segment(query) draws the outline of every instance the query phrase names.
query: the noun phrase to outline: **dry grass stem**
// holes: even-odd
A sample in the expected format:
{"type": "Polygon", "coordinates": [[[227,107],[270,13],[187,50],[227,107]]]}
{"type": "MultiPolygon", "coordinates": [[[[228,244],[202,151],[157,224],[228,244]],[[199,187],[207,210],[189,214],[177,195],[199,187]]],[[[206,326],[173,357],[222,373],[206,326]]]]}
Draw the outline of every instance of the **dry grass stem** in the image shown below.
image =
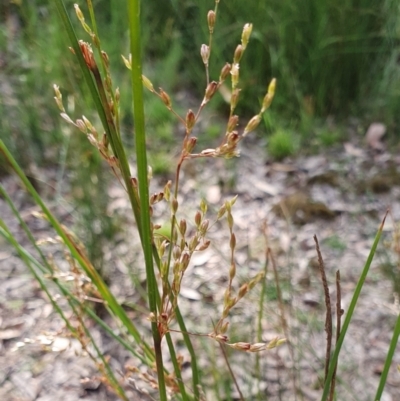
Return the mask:
{"type": "Polygon", "coordinates": [[[327,280],[326,276],[324,263],[320,249],[318,240],[316,235],[313,236],[316,245],[316,249],[318,257],[318,265],[322,280],[325,298],[326,311],[325,328],[327,341],[325,363],[325,374],[324,381],[325,383],[328,373],[330,360],[332,347],[332,315],[331,302],[327,280]]]}

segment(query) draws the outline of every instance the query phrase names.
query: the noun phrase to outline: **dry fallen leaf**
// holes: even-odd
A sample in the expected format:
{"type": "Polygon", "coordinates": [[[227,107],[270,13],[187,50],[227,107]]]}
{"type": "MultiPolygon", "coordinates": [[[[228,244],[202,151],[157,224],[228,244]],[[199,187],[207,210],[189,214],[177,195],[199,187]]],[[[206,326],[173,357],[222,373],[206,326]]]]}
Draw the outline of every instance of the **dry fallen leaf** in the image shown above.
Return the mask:
{"type": "Polygon", "coordinates": [[[381,141],[386,132],[386,126],[382,123],[372,123],[369,127],[366,134],[366,139],[368,146],[375,150],[382,150],[384,149],[384,145],[381,141]]]}

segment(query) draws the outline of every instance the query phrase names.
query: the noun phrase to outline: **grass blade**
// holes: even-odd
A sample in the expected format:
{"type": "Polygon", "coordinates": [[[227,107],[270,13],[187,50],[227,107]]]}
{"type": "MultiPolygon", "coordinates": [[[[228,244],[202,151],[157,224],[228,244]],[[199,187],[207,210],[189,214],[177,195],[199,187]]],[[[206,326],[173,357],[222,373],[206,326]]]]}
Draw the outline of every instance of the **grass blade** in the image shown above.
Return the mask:
{"type": "Polygon", "coordinates": [[[349,309],[347,313],[343,324],[341,333],[337,343],[329,365],[328,375],[327,375],[322,396],[321,401],[326,401],[328,397],[332,379],[338,360],[342,345],[355,309],[360,293],[366,278],[382,234],[383,228],[388,212],[386,212],[385,216],[379,228],[375,238],[373,244],[362,272],[359,279],[349,306],[349,309]]]}

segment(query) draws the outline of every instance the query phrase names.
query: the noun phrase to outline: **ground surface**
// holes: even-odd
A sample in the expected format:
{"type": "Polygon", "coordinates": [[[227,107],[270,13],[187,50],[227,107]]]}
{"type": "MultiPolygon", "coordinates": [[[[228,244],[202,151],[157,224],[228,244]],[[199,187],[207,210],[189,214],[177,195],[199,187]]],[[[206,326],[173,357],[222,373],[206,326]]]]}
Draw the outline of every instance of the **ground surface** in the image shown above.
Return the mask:
{"type": "MultiPolygon", "coordinates": [[[[201,196],[208,200],[210,220],[223,201],[239,194],[233,211],[237,241],[237,278],[241,283],[262,269],[265,262],[265,241],[262,222],[267,221],[268,243],[275,256],[288,328],[284,334],[274,278],[270,265],[267,277],[267,294],[262,325],[264,341],[287,334],[290,344],[261,354],[262,383],[254,379],[254,354],[230,353],[233,368],[246,399],[251,400],[259,385],[268,400],[318,400],[322,392],[317,379],[322,376],[325,347],[323,291],[317,265],[313,234],[318,236],[325,264],[330,291],[335,302],[335,271],[341,270],[342,307],[346,313],[354,289],[385,211],[390,208],[391,214],[387,220],[383,238],[367,279],[341,355],[338,373],[338,400],[373,400],[399,306],[395,301],[394,290],[400,276],[399,263],[394,241],[395,222],[400,221],[400,158],[383,151],[375,153],[359,142],[349,143],[316,156],[301,157],[281,163],[267,163],[263,143],[247,141],[242,150],[241,157],[232,164],[217,159],[184,168],[180,201],[182,215],[192,222],[201,196]],[[296,394],[295,388],[302,390],[302,395],[296,394]]],[[[90,359],[82,353],[78,344],[66,336],[61,322],[36,282],[5,241],[0,237],[0,399],[9,401],[116,400],[96,379],[96,369],[90,359]]],[[[229,258],[229,232],[225,221],[210,231],[211,247],[194,258],[183,283],[180,305],[187,319],[188,331],[209,333],[220,311],[228,274],[229,258]]],[[[129,206],[123,190],[116,184],[109,188],[111,214],[123,217],[125,223],[106,258],[111,287],[121,302],[138,302],[138,295],[130,284],[128,266],[133,266],[140,280],[144,277],[136,235],[130,220],[129,206]]],[[[193,338],[204,373],[206,399],[215,400],[215,381],[223,382],[227,374],[218,346],[212,342],[193,338]]],[[[255,290],[232,313],[229,335],[236,341],[254,342],[259,291],[255,290]]],[[[52,235],[46,224],[31,215],[37,209],[30,204],[14,178],[1,179],[39,239],[52,235]]],[[[120,372],[131,359],[115,347],[94,325],[92,331],[105,354],[110,355],[113,368],[120,372]]],[[[400,373],[395,369],[400,362],[400,351],[398,347],[382,401],[400,400],[400,373]]],[[[23,244],[25,240],[4,202],[0,198],[0,214],[23,244]]],[[[68,208],[49,202],[58,216],[68,214],[68,208]]],[[[140,324],[147,325],[145,314],[135,313],[131,317],[140,324]]],[[[155,207],[155,220],[160,219],[165,207],[155,207]]],[[[146,399],[132,390],[131,399],[146,399]]],[[[48,182],[50,172],[43,171],[41,179],[48,182]]],[[[222,399],[226,388],[221,384],[218,390],[222,399]]],[[[154,190],[163,186],[153,181],[154,190]]],[[[55,259],[63,259],[59,251],[55,259]]]]}

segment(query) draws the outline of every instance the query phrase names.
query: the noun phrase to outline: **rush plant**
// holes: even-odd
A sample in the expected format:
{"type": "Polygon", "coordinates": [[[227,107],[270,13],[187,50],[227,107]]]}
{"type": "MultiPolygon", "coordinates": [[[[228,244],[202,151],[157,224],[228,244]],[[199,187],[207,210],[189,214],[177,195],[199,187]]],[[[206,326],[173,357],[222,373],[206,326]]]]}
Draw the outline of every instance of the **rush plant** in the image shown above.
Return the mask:
{"type": "MultiPolygon", "coordinates": [[[[75,13],[91,43],[78,39],[62,0],[54,0],[69,38],[73,55],[80,68],[95,104],[101,127],[84,116],[76,118],[67,114],[60,88],[54,84],[55,100],[63,119],[83,133],[108,165],[115,178],[124,189],[130,202],[142,248],[146,273],[148,304],[148,318],[151,327],[152,341],[147,340],[119,303],[89,258],[85,249],[72,232],[62,225],[45,204],[4,145],[0,144],[2,152],[56,232],[70,266],[69,276],[73,278],[84,277],[88,285],[71,287],[63,278],[58,267],[46,258],[9,197],[2,188],[3,194],[37,251],[38,257],[33,256],[20,245],[2,220],[1,232],[15,247],[40,284],[73,336],[81,342],[83,348],[95,361],[106,382],[121,399],[128,400],[123,380],[118,379],[88,330],[86,316],[91,317],[139,362],[155,370],[158,379],[147,378],[148,384],[158,389],[159,400],[167,400],[169,394],[184,400],[202,398],[201,384],[191,337],[179,308],[179,299],[182,280],[194,254],[206,250],[210,245],[207,232],[218,221],[226,218],[230,236],[229,246],[230,250],[227,285],[219,318],[208,333],[195,333],[238,351],[259,352],[273,348],[286,341],[282,338],[276,338],[268,343],[258,342],[231,342],[228,337],[229,315],[236,304],[264,278],[264,271],[260,272],[237,288],[235,282],[236,275],[234,219],[232,211],[236,198],[224,201],[214,218],[210,218],[207,203],[200,199],[198,208],[190,222],[181,216],[178,199],[181,183],[181,168],[188,160],[220,157],[228,159],[239,155],[238,144],[260,124],[263,115],[270,106],[275,93],[276,81],[272,79],[257,114],[239,126],[239,117],[235,112],[240,96],[240,62],[250,40],[252,24],[244,24],[239,43],[234,50],[232,60],[221,66],[219,77],[212,77],[209,69],[213,44],[213,35],[217,20],[219,0],[215,1],[214,9],[209,11],[206,17],[209,35],[207,43],[201,46],[200,55],[205,71],[205,87],[204,96],[196,111],[189,109],[183,117],[175,110],[171,96],[161,88],[155,89],[151,81],[142,73],[141,48],[140,9],[138,0],[128,0],[130,55],[122,59],[131,73],[137,177],[132,175],[126,151],[121,141],[120,104],[120,88],[114,88],[108,54],[103,50],[91,0],[87,2],[91,23],[86,22],[85,17],[79,6],[75,4],[75,13]],[[183,127],[185,132],[176,166],[174,181],[167,181],[163,190],[150,196],[149,183],[152,174],[147,159],[143,87],[158,98],[183,127]],[[196,148],[197,139],[193,132],[204,109],[221,87],[230,79],[230,106],[225,129],[219,146],[200,150],[196,148]],[[181,333],[191,357],[192,384],[185,383],[181,374],[181,358],[177,355],[170,335],[172,331],[181,333]],[[117,336],[105,320],[97,316],[87,302],[94,294],[122,329],[123,336],[117,336]],[[152,221],[153,208],[165,201],[170,212],[166,218],[169,228],[167,232],[152,221]],[[70,318],[50,293],[46,279],[55,283],[61,295],[67,299],[74,318],[70,318]],[[167,346],[174,372],[167,371],[163,358],[163,349],[167,346]],[[176,321],[179,328],[172,328],[176,321]]],[[[126,378],[137,373],[137,368],[131,367],[124,373],[126,378]]]]}

